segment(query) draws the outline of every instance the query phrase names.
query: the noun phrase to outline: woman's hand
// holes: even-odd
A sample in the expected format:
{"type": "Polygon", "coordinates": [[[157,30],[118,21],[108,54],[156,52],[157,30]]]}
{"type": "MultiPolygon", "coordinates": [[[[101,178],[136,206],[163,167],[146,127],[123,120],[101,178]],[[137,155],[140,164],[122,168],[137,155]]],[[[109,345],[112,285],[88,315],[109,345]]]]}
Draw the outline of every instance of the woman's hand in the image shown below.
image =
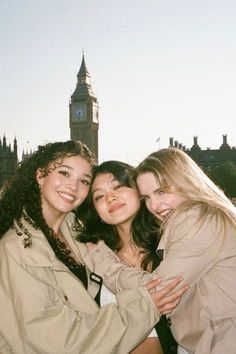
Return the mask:
{"type": "Polygon", "coordinates": [[[177,306],[180,301],[182,296],[189,288],[189,286],[185,284],[178,290],[173,292],[173,291],[182,280],[183,282],[183,278],[179,277],[167,285],[161,290],[155,291],[155,287],[161,283],[162,279],[160,278],[153,280],[146,284],[146,288],[147,288],[157,308],[162,315],[168,314],[172,312],[173,309],[177,306]]]}

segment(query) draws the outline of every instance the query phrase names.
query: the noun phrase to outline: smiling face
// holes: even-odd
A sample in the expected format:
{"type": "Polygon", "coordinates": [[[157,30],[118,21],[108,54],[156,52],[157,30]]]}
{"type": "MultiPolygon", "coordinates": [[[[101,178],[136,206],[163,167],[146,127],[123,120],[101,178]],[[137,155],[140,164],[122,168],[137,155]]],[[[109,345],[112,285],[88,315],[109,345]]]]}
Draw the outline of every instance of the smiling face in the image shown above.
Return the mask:
{"type": "Polygon", "coordinates": [[[137,178],[137,184],[142,198],[145,202],[147,209],[155,216],[160,220],[163,221],[171,212],[173,210],[186,200],[185,198],[175,193],[167,193],[161,188],[160,184],[155,177],[152,172],[141,173],[137,178]]]}
{"type": "Polygon", "coordinates": [[[41,192],[41,198],[43,214],[46,221],[50,225],[52,220],[62,217],[67,213],[71,211],[82,203],[87,196],[91,179],[91,164],[80,156],[70,156],[53,162],[48,167],[48,173],[45,175],[44,171],[38,169],[36,176],[41,192]]]}
{"type": "Polygon", "coordinates": [[[140,207],[140,202],[138,192],[134,189],[130,187],[123,185],[110,173],[105,173],[101,174],[98,174],[95,179],[92,186],[92,192],[93,202],[96,210],[101,219],[106,223],[112,225],[119,225],[127,223],[131,225],[132,222],[138,211],[140,207]]]}

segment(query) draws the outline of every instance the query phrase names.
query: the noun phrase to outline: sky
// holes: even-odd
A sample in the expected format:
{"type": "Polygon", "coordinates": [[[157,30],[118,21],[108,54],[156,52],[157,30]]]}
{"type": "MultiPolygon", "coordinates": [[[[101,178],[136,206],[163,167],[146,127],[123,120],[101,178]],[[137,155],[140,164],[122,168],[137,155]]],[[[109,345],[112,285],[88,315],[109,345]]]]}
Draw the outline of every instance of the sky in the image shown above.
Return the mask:
{"type": "Polygon", "coordinates": [[[76,86],[76,76],[79,70],[84,50],[86,65],[91,76],[92,88],[99,101],[99,161],[113,159],[122,160],[135,165],[153,151],[168,146],[170,136],[188,148],[193,145],[193,137],[198,135],[198,142],[202,149],[218,149],[222,143],[222,135],[226,133],[229,146],[236,146],[236,0],[63,0],[0,0],[0,139],[5,134],[8,143],[12,144],[16,136],[18,143],[19,159],[22,152],[36,149],[38,145],[70,138],[69,123],[69,106],[70,98],[76,86]]]}

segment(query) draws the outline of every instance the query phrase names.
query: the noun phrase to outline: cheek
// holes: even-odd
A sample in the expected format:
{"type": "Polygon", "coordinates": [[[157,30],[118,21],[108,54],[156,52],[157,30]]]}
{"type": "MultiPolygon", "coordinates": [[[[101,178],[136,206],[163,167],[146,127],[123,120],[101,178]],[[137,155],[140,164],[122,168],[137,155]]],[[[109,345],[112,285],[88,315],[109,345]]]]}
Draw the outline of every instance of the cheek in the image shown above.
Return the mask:
{"type": "Polygon", "coordinates": [[[141,206],[139,198],[138,199],[137,195],[132,195],[132,194],[129,196],[130,195],[126,196],[126,201],[128,205],[134,209],[137,209],[137,211],[140,207],[141,206]]]}
{"type": "Polygon", "coordinates": [[[86,198],[88,194],[88,192],[89,190],[87,186],[80,186],[78,192],[77,191],[77,195],[76,199],[79,200],[79,201],[77,206],[83,202],[86,198]]]}
{"type": "Polygon", "coordinates": [[[49,175],[45,177],[44,182],[44,186],[49,188],[53,187],[56,188],[61,186],[63,181],[62,182],[62,178],[60,178],[60,175],[55,175],[52,173],[49,174],[49,175]]]}
{"type": "Polygon", "coordinates": [[[81,203],[87,198],[88,194],[88,189],[83,189],[81,192],[81,189],[78,195],[79,200],[80,198],[81,203]]]}
{"type": "Polygon", "coordinates": [[[97,204],[95,204],[95,209],[98,215],[102,218],[105,213],[104,210],[104,205],[101,201],[97,204]]]}
{"type": "Polygon", "coordinates": [[[145,202],[146,208],[152,213],[153,213],[152,210],[151,206],[151,202],[152,201],[148,200],[146,201],[145,202]]]}
{"type": "Polygon", "coordinates": [[[179,197],[175,197],[172,201],[172,206],[175,208],[179,206],[184,200],[183,198],[179,197]]]}
{"type": "Polygon", "coordinates": [[[134,207],[136,210],[137,213],[139,209],[140,209],[141,205],[139,200],[134,203],[134,207]]]}

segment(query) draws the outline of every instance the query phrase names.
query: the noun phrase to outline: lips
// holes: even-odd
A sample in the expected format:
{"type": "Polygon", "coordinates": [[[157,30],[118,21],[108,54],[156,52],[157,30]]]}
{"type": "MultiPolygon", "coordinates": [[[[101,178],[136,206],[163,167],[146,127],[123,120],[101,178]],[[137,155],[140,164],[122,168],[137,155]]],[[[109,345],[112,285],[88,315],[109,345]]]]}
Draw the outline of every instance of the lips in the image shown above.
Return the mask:
{"type": "Polygon", "coordinates": [[[162,211],[157,213],[160,218],[162,219],[166,219],[169,215],[171,213],[172,209],[166,209],[162,211]]]}
{"type": "Polygon", "coordinates": [[[118,203],[113,205],[109,208],[108,212],[110,213],[113,213],[121,209],[124,205],[123,203],[118,203]]]}
{"type": "Polygon", "coordinates": [[[70,203],[75,201],[75,196],[71,194],[64,192],[58,192],[61,197],[65,200],[69,202],[70,202],[70,203]]]}

